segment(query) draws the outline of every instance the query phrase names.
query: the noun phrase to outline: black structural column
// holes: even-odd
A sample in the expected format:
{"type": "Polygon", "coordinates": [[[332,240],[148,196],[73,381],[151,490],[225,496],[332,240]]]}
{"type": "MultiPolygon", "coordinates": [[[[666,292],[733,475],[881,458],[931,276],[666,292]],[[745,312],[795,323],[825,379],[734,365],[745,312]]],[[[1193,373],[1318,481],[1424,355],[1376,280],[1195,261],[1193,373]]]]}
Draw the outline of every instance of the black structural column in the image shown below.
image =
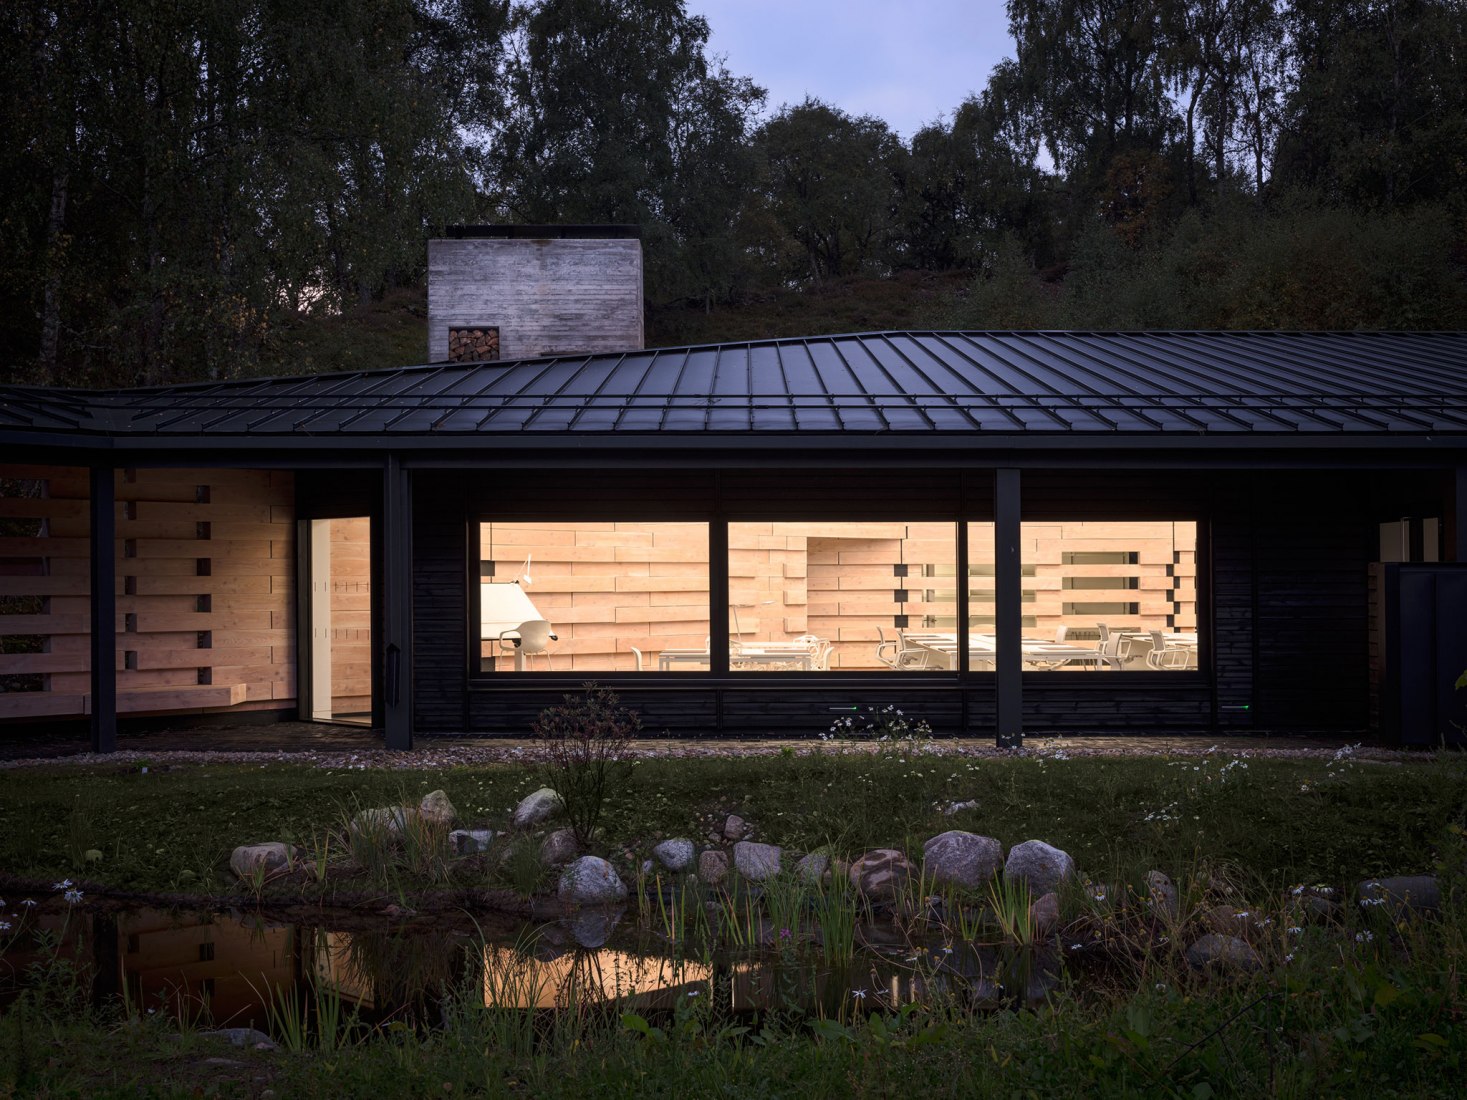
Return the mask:
{"type": "Polygon", "coordinates": [[[1455,468],[1453,494],[1449,502],[1451,514],[1446,534],[1449,542],[1447,549],[1450,559],[1457,562],[1467,562],[1467,465],[1460,465],[1455,468]]]}
{"type": "Polygon", "coordinates": [[[116,750],[117,725],[116,628],[116,526],[114,469],[97,466],[90,469],[90,709],[90,724],[93,752],[109,753],[116,750]]]}
{"type": "Polygon", "coordinates": [[[413,737],[412,710],[412,566],[411,527],[412,509],[410,473],[403,466],[399,456],[388,455],[383,473],[382,536],[383,559],[381,574],[383,581],[382,697],[386,748],[394,750],[411,750],[413,737]]]}
{"type": "Polygon", "coordinates": [[[996,704],[996,741],[999,748],[1016,748],[1022,746],[1022,577],[1020,551],[1020,475],[1018,469],[1001,469],[996,472],[995,497],[995,582],[997,699],[996,704]]]}

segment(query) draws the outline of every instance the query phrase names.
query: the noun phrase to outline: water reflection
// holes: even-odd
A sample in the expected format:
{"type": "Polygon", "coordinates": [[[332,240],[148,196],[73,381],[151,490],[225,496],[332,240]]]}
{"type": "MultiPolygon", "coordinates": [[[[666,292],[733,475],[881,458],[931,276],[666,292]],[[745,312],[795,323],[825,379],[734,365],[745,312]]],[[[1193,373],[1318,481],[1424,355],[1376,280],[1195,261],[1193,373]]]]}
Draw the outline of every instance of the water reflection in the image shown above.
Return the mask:
{"type": "Polygon", "coordinates": [[[686,997],[708,997],[721,1012],[782,1011],[839,1016],[943,996],[980,1010],[1039,1001],[1059,983],[1059,960],[1044,952],[1016,952],[990,946],[917,944],[888,925],[863,925],[859,934],[864,947],[848,965],[834,966],[811,952],[794,949],[681,956],[615,911],[588,911],[549,923],[525,924],[441,917],[392,926],[347,915],[315,923],[233,912],[181,913],[146,908],[112,912],[34,912],[8,943],[0,940],[0,1007],[48,965],[70,964],[84,977],[98,1006],[124,998],[135,1011],[163,1011],[193,1025],[270,1028],[272,1006],[289,997],[309,1005],[312,991],[329,991],[367,1024],[399,1019],[413,1026],[432,1026],[442,1019],[443,998],[451,992],[497,1009],[577,1011],[614,1001],[636,1013],[668,1011],[686,997]]]}

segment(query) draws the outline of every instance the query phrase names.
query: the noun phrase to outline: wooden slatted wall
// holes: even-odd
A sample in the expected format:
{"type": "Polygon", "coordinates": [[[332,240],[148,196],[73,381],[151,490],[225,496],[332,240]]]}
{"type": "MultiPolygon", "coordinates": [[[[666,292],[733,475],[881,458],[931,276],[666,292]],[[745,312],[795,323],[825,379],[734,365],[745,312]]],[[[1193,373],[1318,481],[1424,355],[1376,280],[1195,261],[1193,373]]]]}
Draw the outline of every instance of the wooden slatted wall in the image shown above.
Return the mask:
{"type": "MultiPolygon", "coordinates": [[[[120,713],[166,713],[289,708],[294,705],[294,493],[290,473],[246,470],[127,470],[117,473],[117,608],[118,708],[120,713]]],[[[9,602],[0,629],[6,640],[0,659],[0,676],[38,677],[0,695],[0,719],[81,716],[89,711],[88,472],[83,469],[10,465],[0,468],[0,511],[11,530],[0,542],[0,598],[9,602]]]]}

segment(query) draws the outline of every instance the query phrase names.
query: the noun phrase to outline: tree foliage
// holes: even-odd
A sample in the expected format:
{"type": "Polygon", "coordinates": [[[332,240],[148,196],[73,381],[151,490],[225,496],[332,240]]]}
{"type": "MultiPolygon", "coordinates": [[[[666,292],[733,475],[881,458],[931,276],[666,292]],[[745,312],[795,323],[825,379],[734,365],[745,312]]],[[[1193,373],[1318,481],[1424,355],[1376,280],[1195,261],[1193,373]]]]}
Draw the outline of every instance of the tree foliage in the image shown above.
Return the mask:
{"type": "Polygon", "coordinates": [[[1467,8],[1458,0],[1008,0],[1014,53],[948,115],[904,140],[883,121],[814,100],[765,108],[763,91],[708,53],[708,26],[679,0],[330,0],[308,6],[253,0],[12,0],[0,12],[0,372],[15,381],[85,384],[151,382],[294,369],[287,334],[311,317],[340,315],[421,284],[430,227],[470,220],[636,223],[643,235],[648,303],[710,311],[791,288],[918,272],[968,271],[976,281],[963,309],[1044,323],[1460,326],[1467,219],[1467,8]]]}

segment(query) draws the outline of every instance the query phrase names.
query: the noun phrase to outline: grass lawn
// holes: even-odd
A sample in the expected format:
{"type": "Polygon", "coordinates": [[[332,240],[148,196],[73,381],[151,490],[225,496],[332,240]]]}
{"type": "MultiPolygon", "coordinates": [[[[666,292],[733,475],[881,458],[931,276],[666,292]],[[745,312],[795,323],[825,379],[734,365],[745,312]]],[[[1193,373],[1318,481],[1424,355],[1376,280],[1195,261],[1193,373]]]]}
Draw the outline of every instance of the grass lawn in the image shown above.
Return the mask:
{"type": "MultiPolygon", "coordinates": [[[[1132,876],[1154,866],[1173,873],[1201,859],[1221,863],[1272,889],[1301,881],[1347,882],[1368,876],[1429,870],[1446,827],[1467,823],[1467,763],[1455,757],[1423,758],[1420,763],[1255,759],[1229,757],[971,759],[918,752],[643,760],[604,815],[605,852],[643,851],[662,837],[687,836],[701,842],[714,816],[735,811],[755,825],[758,840],[801,851],[824,847],[843,855],[878,846],[901,847],[918,856],[925,838],[952,827],[994,836],[1007,845],[1037,837],[1065,849],[1091,874],[1132,876]],[[941,805],[972,800],[977,807],[946,816],[941,805]]],[[[529,766],[488,766],[437,771],[324,770],[273,764],[154,767],[61,766],[0,771],[0,865],[12,880],[47,881],[63,877],[124,891],[233,893],[226,862],[234,846],[286,838],[312,851],[356,809],[414,801],[435,787],[446,790],[464,821],[503,829],[517,800],[543,782],[529,766]]]]}
{"type": "MultiPolygon", "coordinates": [[[[608,806],[598,847],[627,876],[657,839],[686,835],[699,843],[731,811],[749,820],[758,839],[798,852],[824,847],[841,856],[890,845],[919,858],[923,839],[953,827],[996,836],[1007,846],[1035,837],[1065,848],[1097,881],[1136,883],[1150,867],[1172,874],[1186,895],[1180,924],[1162,925],[1143,911],[1066,898],[1065,922],[1095,936],[1097,951],[1068,955],[1061,987],[1036,1009],[976,1010],[965,987],[908,1006],[849,998],[834,1016],[771,1010],[731,1017],[719,985],[644,1020],[616,1002],[539,1015],[484,1005],[485,977],[444,992],[441,1026],[350,1029],[276,1053],[230,1048],[133,1007],[95,1006],[65,965],[37,976],[30,991],[0,1013],[0,1098],[11,1096],[374,1096],[1060,1096],[1445,1096],[1467,1066],[1462,989],[1467,761],[1448,755],[1398,763],[1236,757],[1219,753],[1168,758],[963,757],[902,750],[641,761],[608,806]],[[1447,900],[1437,916],[1402,918],[1348,904],[1315,923],[1289,908],[1294,883],[1352,885],[1361,878],[1414,871],[1439,874],[1447,900]],[[1258,971],[1226,978],[1194,972],[1181,949],[1202,933],[1217,891],[1277,916],[1250,936],[1262,959],[1258,971]],[[972,800],[977,806],[947,815],[944,805],[972,800]]],[[[241,895],[225,864],[235,844],[287,838],[346,865],[343,823],[356,809],[415,801],[433,788],[446,790],[466,824],[503,828],[515,803],[544,779],[526,765],[495,765],[432,771],[320,770],[291,765],[165,765],[156,761],[145,775],[134,766],[57,766],[0,771],[0,860],[12,909],[17,886],[71,877],[88,892],[241,895]]],[[[460,860],[445,876],[396,869],[393,890],[412,905],[434,890],[453,900],[471,886],[554,887],[535,861],[460,860]]],[[[353,900],[327,875],[264,886],[265,901],[353,900]]]]}

